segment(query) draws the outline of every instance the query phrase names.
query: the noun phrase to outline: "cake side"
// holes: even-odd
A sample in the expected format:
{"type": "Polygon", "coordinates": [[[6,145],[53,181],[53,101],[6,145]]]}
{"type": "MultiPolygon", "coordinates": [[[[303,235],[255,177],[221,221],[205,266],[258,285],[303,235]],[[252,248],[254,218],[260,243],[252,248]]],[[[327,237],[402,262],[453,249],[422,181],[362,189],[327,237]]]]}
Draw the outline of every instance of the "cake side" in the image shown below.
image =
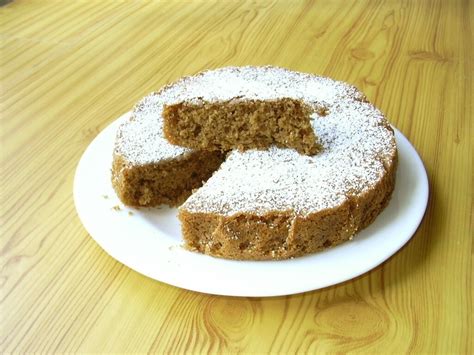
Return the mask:
{"type": "Polygon", "coordinates": [[[314,252],[349,239],[354,233],[353,229],[348,230],[350,218],[348,203],[335,209],[323,211],[303,217],[296,217],[292,211],[277,211],[269,212],[264,215],[257,215],[250,213],[243,213],[231,216],[226,216],[209,213],[190,213],[184,210],[179,213],[186,248],[212,256],[240,260],[274,260],[291,258],[314,252]]]}

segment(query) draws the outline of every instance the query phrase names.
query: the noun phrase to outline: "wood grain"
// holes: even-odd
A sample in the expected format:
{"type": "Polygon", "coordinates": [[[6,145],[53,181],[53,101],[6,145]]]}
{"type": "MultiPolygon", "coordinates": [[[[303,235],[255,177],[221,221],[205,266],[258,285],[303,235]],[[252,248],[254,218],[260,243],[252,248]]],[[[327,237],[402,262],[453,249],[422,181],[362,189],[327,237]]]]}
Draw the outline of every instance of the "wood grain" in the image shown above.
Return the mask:
{"type": "Polygon", "coordinates": [[[1,135],[0,352],[135,352],[292,353],[297,352],[472,353],[473,156],[473,60],[473,2],[452,0],[388,1],[247,1],[243,2],[165,1],[35,1],[14,1],[0,8],[1,70],[1,135]],[[431,197],[424,221],[409,244],[383,265],[352,281],[317,291],[292,296],[264,299],[220,297],[184,291],[143,277],[112,259],[88,236],[75,213],[72,197],[72,183],[77,160],[96,134],[144,95],[181,76],[207,68],[246,64],[272,64],[321,74],[356,84],[412,142],[422,157],[429,173],[431,197]]]}

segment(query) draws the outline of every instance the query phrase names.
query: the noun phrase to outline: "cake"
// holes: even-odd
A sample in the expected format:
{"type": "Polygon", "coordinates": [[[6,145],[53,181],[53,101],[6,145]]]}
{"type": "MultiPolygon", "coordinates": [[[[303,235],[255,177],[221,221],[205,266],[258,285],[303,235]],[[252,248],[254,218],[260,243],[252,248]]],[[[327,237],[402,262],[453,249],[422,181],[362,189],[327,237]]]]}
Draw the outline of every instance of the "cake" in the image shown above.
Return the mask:
{"type": "MultiPolygon", "coordinates": [[[[204,154],[217,154],[219,150],[194,150],[173,145],[164,138],[163,125],[163,111],[167,107],[201,98],[208,100],[214,94],[217,101],[234,95],[243,78],[253,77],[255,82],[246,93],[246,98],[260,95],[257,83],[273,81],[273,88],[257,99],[270,101],[285,98],[297,101],[315,109],[310,114],[311,129],[316,133],[321,149],[316,155],[301,154],[297,150],[273,145],[266,149],[231,150],[221,165],[222,156],[217,156],[213,175],[210,165],[205,175],[212,175],[200,188],[191,193],[188,186],[180,192],[190,197],[178,208],[185,246],[189,249],[217,257],[245,260],[284,259],[304,255],[342,243],[370,224],[387,204],[394,188],[397,162],[397,151],[393,131],[382,113],[366,100],[361,92],[349,84],[309,74],[300,73],[274,67],[231,67],[204,72],[190,78],[185,78],[144,99],[134,110],[133,119],[123,125],[119,131],[114,154],[114,163],[125,156],[127,163],[114,169],[113,179],[121,179],[124,166],[132,170],[144,165],[157,168],[164,159],[169,163],[181,160],[184,168],[204,154]],[[201,85],[202,78],[215,78],[201,85]],[[214,80],[221,86],[218,91],[212,84],[214,80]],[[232,83],[227,91],[224,82],[232,83]],[[192,89],[183,93],[183,87],[192,89]],[[190,154],[197,154],[192,160],[190,154]]],[[[140,190],[139,185],[130,190],[140,190]]]]}

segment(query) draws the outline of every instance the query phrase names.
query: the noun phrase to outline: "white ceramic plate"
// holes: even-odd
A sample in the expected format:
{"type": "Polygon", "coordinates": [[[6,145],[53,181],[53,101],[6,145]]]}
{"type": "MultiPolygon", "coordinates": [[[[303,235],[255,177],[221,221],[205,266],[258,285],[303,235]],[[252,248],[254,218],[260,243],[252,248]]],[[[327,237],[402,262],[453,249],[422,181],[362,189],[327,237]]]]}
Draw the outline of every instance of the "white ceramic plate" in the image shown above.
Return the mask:
{"type": "Polygon", "coordinates": [[[282,261],[234,261],[215,258],[183,249],[179,222],[177,218],[177,210],[164,207],[157,209],[135,209],[123,207],[111,186],[110,173],[114,140],[117,126],[128,117],[128,113],[118,119],[101,132],[87,148],[78,165],[74,183],[74,199],[79,217],[92,238],[111,256],[132,269],[149,277],[182,288],[211,294],[241,296],[256,296],[261,297],[293,294],[317,289],[336,284],[358,276],[379,265],[402,247],[414,234],[424,215],[428,198],[428,182],[426,172],[416,151],[409,142],[399,131],[395,130],[399,153],[399,164],[395,190],[389,206],[381,213],[373,224],[355,236],[353,240],[336,247],[308,256],[282,261]],[[121,206],[117,211],[113,206],[121,206]]]}

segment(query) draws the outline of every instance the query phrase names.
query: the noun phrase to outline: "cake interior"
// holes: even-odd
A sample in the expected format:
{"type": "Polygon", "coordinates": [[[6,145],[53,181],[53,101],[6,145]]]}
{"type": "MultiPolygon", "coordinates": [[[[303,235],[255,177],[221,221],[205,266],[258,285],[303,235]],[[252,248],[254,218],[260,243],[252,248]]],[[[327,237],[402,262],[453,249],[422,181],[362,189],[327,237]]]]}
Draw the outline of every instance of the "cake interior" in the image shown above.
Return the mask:
{"type": "Polygon", "coordinates": [[[228,151],[236,148],[240,150],[257,149],[266,149],[272,145],[296,149],[300,154],[312,155],[318,152],[320,147],[310,121],[313,110],[299,100],[288,98],[273,100],[247,100],[235,99],[223,102],[211,102],[199,100],[193,100],[165,106],[163,111],[164,123],[164,133],[169,142],[176,145],[197,149],[228,151]]]}
{"type": "Polygon", "coordinates": [[[178,159],[167,160],[129,168],[127,163],[121,156],[116,156],[114,160],[112,172],[112,183],[117,193],[124,204],[135,207],[154,207],[165,203],[171,207],[178,206],[184,202],[191,194],[193,189],[199,188],[218,168],[224,159],[224,154],[220,152],[208,151],[193,151],[178,159]]]}

